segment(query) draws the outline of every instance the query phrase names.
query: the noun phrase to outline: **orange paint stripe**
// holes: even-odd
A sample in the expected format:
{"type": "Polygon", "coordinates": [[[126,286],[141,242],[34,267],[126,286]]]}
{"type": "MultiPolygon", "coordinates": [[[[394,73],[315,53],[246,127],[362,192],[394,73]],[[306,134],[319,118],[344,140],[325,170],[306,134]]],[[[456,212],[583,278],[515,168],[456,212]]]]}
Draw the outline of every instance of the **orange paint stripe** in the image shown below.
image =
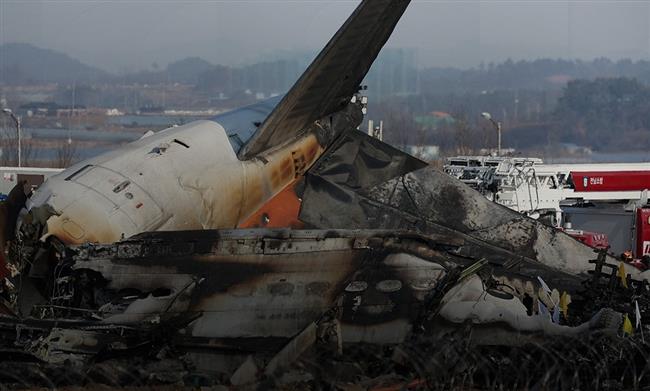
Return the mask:
{"type": "Polygon", "coordinates": [[[254,228],[258,227],[277,228],[302,228],[304,224],[298,219],[301,202],[295,193],[295,185],[297,181],[294,181],[266,203],[256,212],[238,226],[240,228],[254,228]],[[269,218],[267,223],[265,217],[269,218]]]}

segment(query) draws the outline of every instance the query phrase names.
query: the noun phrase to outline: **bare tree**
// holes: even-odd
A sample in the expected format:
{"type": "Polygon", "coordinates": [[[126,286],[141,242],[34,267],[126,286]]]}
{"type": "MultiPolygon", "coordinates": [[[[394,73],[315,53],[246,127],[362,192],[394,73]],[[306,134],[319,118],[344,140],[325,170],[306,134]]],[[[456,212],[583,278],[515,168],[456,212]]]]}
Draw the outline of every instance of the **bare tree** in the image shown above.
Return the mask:
{"type": "MultiPolygon", "coordinates": [[[[18,166],[18,141],[15,127],[11,126],[5,126],[0,134],[0,146],[1,150],[0,155],[0,165],[5,166],[18,166]]],[[[35,156],[35,150],[30,140],[23,138],[21,144],[21,159],[22,166],[29,166],[35,156]]]]}
{"type": "Polygon", "coordinates": [[[77,152],[77,148],[76,144],[70,138],[67,141],[59,143],[59,145],[56,151],[56,166],[60,168],[65,168],[70,166],[76,158],[77,152]]]}
{"type": "Polygon", "coordinates": [[[421,128],[415,121],[413,117],[413,113],[404,105],[394,102],[385,102],[378,105],[374,108],[376,114],[375,118],[383,120],[384,124],[384,141],[396,147],[404,149],[408,146],[418,142],[423,142],[424,135],[421,132],[421,128]]]}
{"type": "Polygon", "coordinates": [[[455,143],[455,153],[461,155],[471,155],[474,149],[473,146],[476,140],[474,132],[463,115],[458,115],[455,119],[454,125],[453,127],[455,143]]]}
{"type": "Polygon", "coordinates": [[[0,164],[3,166],[11,166],[16,164],[17,156],[17,144],[16,131],[12,124],[5,122],[2,131],[0,135],[0,145],[1,149],[0,160],[0,164]]]}
{"type": "Polygon", "coordinates": [[[31,141],[31,139],[27,140],[23,139],[21,143],[21,154],[22,166],[31,166],[36,158],[36,154],[37,150],[34,148],[34,144],[31,141]]]}

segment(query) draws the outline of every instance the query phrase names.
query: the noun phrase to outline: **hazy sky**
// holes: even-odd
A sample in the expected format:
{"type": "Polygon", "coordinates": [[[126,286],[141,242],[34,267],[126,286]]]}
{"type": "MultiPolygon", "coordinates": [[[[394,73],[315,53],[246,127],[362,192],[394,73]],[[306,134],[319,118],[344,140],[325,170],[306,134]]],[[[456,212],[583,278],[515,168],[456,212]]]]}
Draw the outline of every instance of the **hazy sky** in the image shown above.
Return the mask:
{"type": "MultiPolygon", "coordinates": [[[[115,72],[132,71],[150,67],[154,61],[164,67],[168,62],[190,56],[200,56],[214,63],[233,65],[259,60],[273,50],[307,50],[320,49],[354,9],[359,1],[308,1],[240,0],[236,1],[126,0],[98,1],[84,0],[0,0],[0,43],[23,42],[64,52],[84,62],[115,72]]],[[[483,62],[550,57],[590,59],[603,56],[615,59],[629,57],[633,59],[650,58],[650,2],[644,1],[440,1],[413,0],[397,27],[387,46],[417,48],[420,66],[448,66],[471,67],[483,62]]]]}

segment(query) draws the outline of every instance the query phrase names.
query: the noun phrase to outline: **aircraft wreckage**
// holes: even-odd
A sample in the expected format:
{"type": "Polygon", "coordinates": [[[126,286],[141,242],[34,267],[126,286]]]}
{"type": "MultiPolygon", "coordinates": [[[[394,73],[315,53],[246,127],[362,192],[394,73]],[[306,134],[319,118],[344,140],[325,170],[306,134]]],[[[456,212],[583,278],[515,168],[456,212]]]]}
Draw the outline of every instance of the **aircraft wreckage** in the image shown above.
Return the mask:
{"type": "Polygon", "coordinates": [[[0,307],[0,381],[9,387],[111,384],[253,385],[257,387],[367,389],[464,388],[603,388],[638,387],[648,383],[643,319],[649,310],[647,274],[625,267],[604,252],[598,253],[563,233],[485,199],[480,194],[427,164],[357,130],[363,118],[365,101],[358,93],[361,81],[409,3],[403,0],[363,1],[285,96],[196,122],[161,131],[119,149],[78,164],[49,179],[31,195],[18,185],[3,206],[5,222],[1,242],[7,255],[0,307]]]}

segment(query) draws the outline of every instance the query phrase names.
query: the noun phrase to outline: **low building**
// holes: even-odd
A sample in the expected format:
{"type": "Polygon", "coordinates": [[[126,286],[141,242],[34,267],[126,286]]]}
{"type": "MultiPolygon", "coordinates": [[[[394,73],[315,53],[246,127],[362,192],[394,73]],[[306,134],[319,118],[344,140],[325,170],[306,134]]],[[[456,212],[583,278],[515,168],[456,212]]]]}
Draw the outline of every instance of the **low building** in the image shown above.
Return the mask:
{"type": "Polygon", "coordinates": [[[33,190],[35,189],[43,183],[46,179],[63,171],[61,168],[48,168],[26,167],[0,167],[0,200],[4,200],[9,193],[15,186],[19,182],[25,180],[33,190]]]}

